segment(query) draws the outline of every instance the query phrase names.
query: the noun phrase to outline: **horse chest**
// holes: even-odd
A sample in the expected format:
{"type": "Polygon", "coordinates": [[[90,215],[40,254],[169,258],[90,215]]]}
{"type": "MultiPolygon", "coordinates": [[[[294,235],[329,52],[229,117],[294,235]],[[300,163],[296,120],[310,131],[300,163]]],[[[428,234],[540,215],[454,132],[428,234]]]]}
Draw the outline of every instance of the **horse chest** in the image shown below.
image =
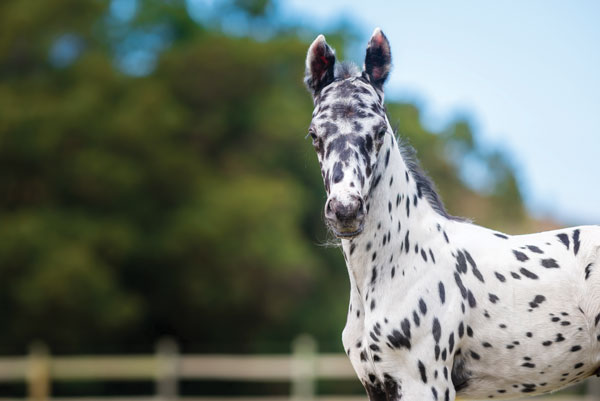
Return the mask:
{"type": "Polygon", "coordinates": [[[408,376],[414,374],[419,375],[418,366],[431,358],[434,352],[439,363],[439,369],[432,369],[430,374],[436,376],[429,381],[438,379],[450,382],[451,356],[452,350],[442,350],[440,345],[435,344],[441,342],[440,326],[442,322],[455,320],[448,315],[445,319],[439,307],[441,297],[453,309],[460,310],[460,302],[446,301],[446,295],[439,273],[421,271],[405,261],[405,270],[400,266],[392,264],[378,270],[377,274],[370,276],[376,278],[360,289],[353,284],[350,298],[351,302],[346,325],[342,337],[345,349],[349,356],[352,364],[363,384],[385,381],[392,373],[397,377],[403,372],[408,376]]]}

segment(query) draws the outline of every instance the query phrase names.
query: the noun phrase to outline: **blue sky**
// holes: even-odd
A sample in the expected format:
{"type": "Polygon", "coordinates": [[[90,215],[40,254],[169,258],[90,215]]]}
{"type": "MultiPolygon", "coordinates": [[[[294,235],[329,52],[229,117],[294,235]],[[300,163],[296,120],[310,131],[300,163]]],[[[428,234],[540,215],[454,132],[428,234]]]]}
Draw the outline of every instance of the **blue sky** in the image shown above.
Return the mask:
{"type": "MultiPolygon", "coordinates": [[[[566,224],[600,224],[600,22],[600,2],[583,0],[570,2],[553,0],[485,2],[457,0],[451,2],[419,1],[290,0],[279,3],[279,11],[284,17],[326,30],[344,18],[357,24],[363,46],[376,26],[381,27],[391,42],[394,66],[387,88],[387,98],[416,101],[423,106],[426,124],[437,129],[458,115],[469,116],[484,146],[504,148],[512,155],[529,209],[537,216],[551,216],[566,224]]],[[[356,62],[361,63],[360,56],[357,51],[356,62]]]]}

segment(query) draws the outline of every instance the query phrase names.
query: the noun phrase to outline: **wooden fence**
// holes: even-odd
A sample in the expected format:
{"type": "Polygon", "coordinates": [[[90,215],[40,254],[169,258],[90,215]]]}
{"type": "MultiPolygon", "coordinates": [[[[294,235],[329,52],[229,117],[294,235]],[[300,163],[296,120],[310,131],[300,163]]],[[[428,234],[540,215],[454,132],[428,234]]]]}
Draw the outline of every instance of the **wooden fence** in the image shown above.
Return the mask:
{"type": "MultiPolygon", "coordinates": [[[[25,382],[27,387],[27,398],[32,401],[56,400],[61,401],[140,401],[161,400],[170,401],[183,398],[187,401],[255,401],[259,400],[278,401],[367,401],[365,396],[316,396],[316,379],[357,380],[345,354],[318,354],[314,340],[307,336],[301,336],[293,342],[293,353],[289,355],[180,355],[176,343],[170,339],[158,342],[155,355],[125,356],[51,356],[44,344],[33,344],[29,355],[25,357],[0,357],[0,382],[25,382]],[[283,382],[291,384],[290,396],[228,397],[181,397],[178,393],[179,380],[201,380],[251,382],[283,382]],[[80,381],[121,381],[150,380],[155,382],[156,395],[144,397],[51,397],[51,388],[53,380],[80,381]]],[[[588,400],[600,400],[597,390],[598,381],[589,381],[588,400]]],[[[581,397],[567,400],[585,400],[581,397]]]]}

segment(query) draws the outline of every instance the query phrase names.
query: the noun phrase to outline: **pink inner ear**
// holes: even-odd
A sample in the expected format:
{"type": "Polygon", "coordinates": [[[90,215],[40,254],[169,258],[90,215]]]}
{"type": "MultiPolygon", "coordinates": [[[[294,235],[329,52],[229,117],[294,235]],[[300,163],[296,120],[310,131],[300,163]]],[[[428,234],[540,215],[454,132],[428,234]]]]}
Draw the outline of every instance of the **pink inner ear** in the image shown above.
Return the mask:
{"type": "Polygon", "coordinates": [[[373,39],[378,46],[382,46],[384,41],[383,35],[380,33],[373,37],[373,39]]]}
{"type": "Polygon", "coordinates": [[[316,62],[317,57],[324,65],[328,63],[326,58],[325,55],[325,50],[321,43],[316,43],[312,48],[312,52],[313,58],[316,62]]]}
{"type": "Polygon", "coordinates": [[[380,67],[374,67],[372,71],[372,76],[376,79],[381,79],[384,73],[384,69],[380,67]]]}
{"type": "Polygon", "coordinates": [[[381,50],[385,55],[389,55],[390,51],[389,45],[382,34],[380,33],[372,38],[373,41],[372,46],[374,45],[374,47],[381,48],[381,50]]]}
{"type": "Polygon", "coordinates": [[[307,70],[306,71],[305,82],[309,88],[315,92],[321,89],[326,85],[333,81],[333,68],[335,64],[335,56],[333,51],[327,44],[323,36],[319,35],[311,45],[309,49],[306,61],[307,70]]]}
{"type": "Polygon", "coordinates": [[[330,63],[327,57],[327,48],[324,43],[320,43],[315,45],[312,51],[313,55],[313,61],[311,64],[312,71],[320,80],[323,75],[327,70],[330,63]]]}

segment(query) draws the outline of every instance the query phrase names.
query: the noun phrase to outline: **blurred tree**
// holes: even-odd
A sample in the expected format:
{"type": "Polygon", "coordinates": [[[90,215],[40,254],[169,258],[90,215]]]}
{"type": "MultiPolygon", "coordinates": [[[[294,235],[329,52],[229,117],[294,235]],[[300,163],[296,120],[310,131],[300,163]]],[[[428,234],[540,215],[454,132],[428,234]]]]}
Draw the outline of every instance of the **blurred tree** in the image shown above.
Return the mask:
{"type": "MultiPolygon", "coordinates": [[[[0,306],[4,322],[0,337],[0,353],[22,353],[33,339],[44,339],[55,352],[150,351],[159,335],[174,335],[183,345],[183,351],[285,351],[294,335],[304,330],[315,334],[325,350],[338,350],[347,304],[347,274],[339,250],[317,245],[329,241],[321,216],[324,193],[315,155],[304,137],[313,106],[301,82],[307,45],[288,27],[279,27],[269,19],[270,1],[237,0],[226,3],[251,19],[270,24],[270,40],[228,36],[212,25],[199,25],[188,16],[185,1],[133,1],[132,11],[115,14],[104,0],[58,0],[46,3],[13,0],[0,2],[0,306]]],[[[514,170],[502,153],[481,151],[467,121],[457,121],[440,134],[424,129],[415,105],[387,102],[391,121],[397,122],[399,133],[417,148],[424,165],[438,184],[451,212],[477,217],[480,223],[518,230],[525,214],[514,170]],[[462,159],[474,155],[492,177],[488,191],[471,190],[461,173],[462,159]]],[[[352,33],[332,32],[338,49],[352,33]]]]}
{"type": "Polygon", "coordinates": [[[269,0],[233,0],[233,6],[253,17],[262,16],[266,14],[268,8],[273,2],[269,0]]]}

